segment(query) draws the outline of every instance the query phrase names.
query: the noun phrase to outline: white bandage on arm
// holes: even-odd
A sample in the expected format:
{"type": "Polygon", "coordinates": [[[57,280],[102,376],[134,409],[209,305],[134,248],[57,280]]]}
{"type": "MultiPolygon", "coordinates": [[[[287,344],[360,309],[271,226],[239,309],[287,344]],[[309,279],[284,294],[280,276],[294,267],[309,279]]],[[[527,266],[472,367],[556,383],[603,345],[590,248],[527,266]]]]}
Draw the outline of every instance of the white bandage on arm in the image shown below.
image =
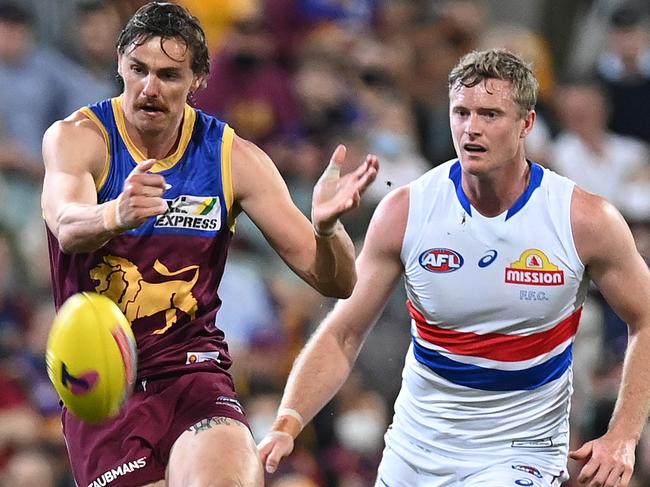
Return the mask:
{"type": "MultiPolygon", "coordinates": [[[[330,180],[338,180],[340,176],[341,167],[331,158],[328,165],[322,174],[320,178],[321,181],[330,180]]],[[[329,238],[333,236],[341,225],[339,221],[337,220],[330,230],[324,232],[317,229],[316,225],[314,224],[313,211],[312,207],[312,212],[311,219],[314,230],[315,235],[319,238],[329,238]]]]}
{"type": "Polygon", "coordinates": [[[325,179],[338,178],[340,177],[340,172],[341,168],[335,161],[331,159],[328,165],[324,171],[321,177],[325,179]]]}
{"type": "Polygon", "coordinates": [[[104,204],[102,214],[104,229],[111,232],[116,231],[120,231],[125,228],[119,212],[119,196],[118,199],[112,200],[104,204]]]}
{"type": "Polygon", "coordinates": [[[277,413],[276,419],[270,431],[286,433],[289,434],[292,438],[296,438],[300,433],[304,427],[304,421],[302,415],[297,411],[291,408],[281,407],[277,413]]]}
{"type": "Polygon", "coordinates": [[[315,225],[313,225],[315,235],[319,238],[326,238],[324,239],[330,238],[335,235],[337,231],[341,228],[342,228],[342,224],[337,220],[335,225],[328,231],[326,232],[322,232],[317,229],[315,225]]]}
{"type": "Polygon", "coordinates": [[[289,416],[295,418],[299,424],[301,429],[304,428],[304,420],[302,416],[299,412],[294,409],[286,407],[282,407],[278,409],[277,415],[278,417],[283,416],[289,416]]]}

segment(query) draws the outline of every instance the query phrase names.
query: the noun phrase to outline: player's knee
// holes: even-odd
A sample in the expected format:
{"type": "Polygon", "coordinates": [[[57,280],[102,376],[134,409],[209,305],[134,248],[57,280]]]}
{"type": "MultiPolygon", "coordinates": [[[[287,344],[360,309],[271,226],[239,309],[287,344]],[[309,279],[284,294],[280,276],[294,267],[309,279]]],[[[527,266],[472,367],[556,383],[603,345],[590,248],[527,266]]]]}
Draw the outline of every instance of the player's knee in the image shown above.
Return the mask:
{"type": "Polygon", "coordinates": [[[168,483],[168,487],[263,487],[263,473],[260,467],[259,472],[255,469],[243,469],[230,472],[227,468],[213,469],[206,469],[196,468],[192,473],[186,472],[185,475],[176,475],[170,476],[168,483]]]}
{"type": "Polygon", "coordinates": [[[238,474],[225,474],[218,475],[218,478],[206,479],[195,479],[186,484],[184,487],[263,487],[263,477],[252,473],[238,474]]]}

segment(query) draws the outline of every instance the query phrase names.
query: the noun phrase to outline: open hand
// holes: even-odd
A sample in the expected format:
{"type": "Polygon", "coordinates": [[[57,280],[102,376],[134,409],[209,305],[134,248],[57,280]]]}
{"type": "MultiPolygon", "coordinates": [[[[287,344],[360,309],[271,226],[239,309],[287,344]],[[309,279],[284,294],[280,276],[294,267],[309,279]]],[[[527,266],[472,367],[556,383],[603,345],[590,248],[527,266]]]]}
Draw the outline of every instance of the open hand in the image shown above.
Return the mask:
{"type": "Polygon", "coordinates": [[[262,463],[267,473],[274,473],[282,459],[287,456],[293,451],[294,443],[293,437],[289,433],[277,431],[270,431],[260,442],[257,447],[261,458],[262,463]]]}
{"type": "Polygon", "coordinates": [[[340,144],[334,151],[329,164],[316,184],[314,188],[312,203],[312,222],[317,232],[324,234],[331,233],[341,215],[359,206],[361,196],[366,189],[376,178],[379,166],[378,158],[374,155],[367,155],[365,162],[354,171],[342,177],[340,175],[341,168],[345,161],[346,147],[340,144]]]}
{"type": "Polygon", "coordinates": [[[584,465],[577,478],[579,485],[590,487],[628,487],[632,476],[635,459],[635,451],[636,443],[632,440],[616,440],[605,435],[597,439],[586,443],[579,449],[569,453],[570,458],[584,462],[584,465]]]}

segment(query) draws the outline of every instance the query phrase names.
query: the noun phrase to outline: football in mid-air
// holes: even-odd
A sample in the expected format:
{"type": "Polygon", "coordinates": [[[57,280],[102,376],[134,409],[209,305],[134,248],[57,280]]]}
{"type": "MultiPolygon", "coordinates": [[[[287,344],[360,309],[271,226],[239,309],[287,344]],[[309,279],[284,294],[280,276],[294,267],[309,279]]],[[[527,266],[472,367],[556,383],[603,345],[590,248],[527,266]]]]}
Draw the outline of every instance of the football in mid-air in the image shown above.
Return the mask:
{"type": "Polygon", "coordinates": [[[107,297],[93,292],[81,292],[73,295],[66,300],[57,313],[48,336],[46,355],[48,375],[65,406],[71,413],[88,422],[97,423],[105,421],[117,415],[131,392],[135,381],[137,365],[136,344],[129,322],[117,305],[107,297]]]}

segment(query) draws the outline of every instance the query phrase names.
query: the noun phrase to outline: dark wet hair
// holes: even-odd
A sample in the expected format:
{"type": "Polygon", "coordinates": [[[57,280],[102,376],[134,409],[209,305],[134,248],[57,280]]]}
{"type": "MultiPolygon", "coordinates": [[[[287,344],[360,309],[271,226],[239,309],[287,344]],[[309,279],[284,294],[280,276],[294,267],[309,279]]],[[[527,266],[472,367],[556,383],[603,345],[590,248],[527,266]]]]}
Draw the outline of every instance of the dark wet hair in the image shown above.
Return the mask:
{"type": "Polygon", "coordinates": [[[210,68],[210,63],[205,34],[197,18],[182,6],[176,4],[164,2],[150,2],[139,9],[131,18],[118,37],[117,48],[119,53],[123,54],[130,45],[139,46],[143,44],[153,37],[160,37],[161,47],[168,56],[162,41],[175,38],[182,40],[186,45],[192,55],[191,67],[194,74],[209,74],[210,68]]]}
{"type": "Polygon", "coordinates": [[[463,56],[450,73],[448,80],[449,91],[454,90],[461,86],[468,87],[473,87],[488,79],[495,79],[507,81],[511,84],[513,100],[520,106],[523,115],[534,108],[536,104],[539,85],[529,65],[519,57],[511,52],[504,49],[491,49],[483,51],[473,51],[463,56]]]}

